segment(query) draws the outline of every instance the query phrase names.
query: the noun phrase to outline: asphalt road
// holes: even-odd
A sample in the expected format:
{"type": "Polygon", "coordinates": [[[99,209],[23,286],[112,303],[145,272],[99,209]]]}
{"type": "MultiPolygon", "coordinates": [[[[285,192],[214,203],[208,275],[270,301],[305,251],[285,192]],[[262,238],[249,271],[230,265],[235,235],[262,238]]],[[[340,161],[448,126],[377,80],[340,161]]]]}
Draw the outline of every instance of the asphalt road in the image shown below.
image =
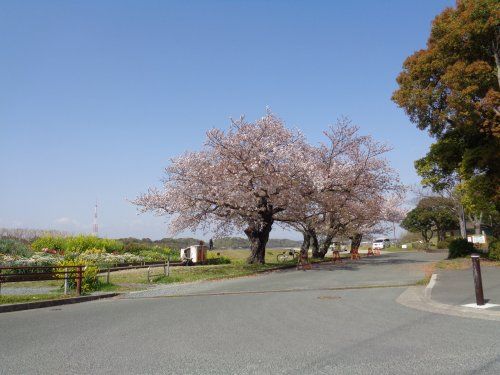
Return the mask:
{"type": "Polygon", "coordinates": [[[388,255],[342,266],[326,266],[310,271],[289,271],[239,279],[161,288],[123,298],[12,313],[0,314],[0,373],[6,374],[325,374],[500,374],[500,322],[455,317],[419,311],[398,304],[394,300],[407,288],[399,285],[414,282],[422,277],[425,263],[441,255],[404,253],[388,255]]]}

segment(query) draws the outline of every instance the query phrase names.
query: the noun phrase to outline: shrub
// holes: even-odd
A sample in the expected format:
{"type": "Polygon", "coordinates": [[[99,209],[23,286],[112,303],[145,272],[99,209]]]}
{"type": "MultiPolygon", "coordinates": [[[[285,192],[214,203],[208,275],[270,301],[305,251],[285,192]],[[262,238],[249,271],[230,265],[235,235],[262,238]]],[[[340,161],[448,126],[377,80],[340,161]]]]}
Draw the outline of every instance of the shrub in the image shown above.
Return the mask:
{"type": "Polygon", "coordinates": [[[29,247],[21,241],[13,239],[7,238],[0,238],[0,254],[13,255],[24,257],[30,257],[33,253],[29,247]]]}
{"type": "Polygon", "coordinates": [[[442,241],[438,241],[437,244],[437,248],[440,249],[448,249],[448,248],[450,244],[454,239],[453,237],[449,237],[442,241]]]}
{"type": "Polygon", "coordinates": [[[119,264],[140,263],[144,262],[144,258],[137,255],[128,253],[118,254],[111,254],[107,253],[103,250],[99,249],[88,249],[75,257],[73,252],[67,259],[72,260],[81,264],[87,264],[105,266],[110,266],[119,264]]]}
{"type": "MultiPolygon", "coordinates": [[[[42,253],[36,253],[28,258],[20,257],[16,255],[4,255],[0,254],[0,262],[2,266],[14,267],[21,266],[53,266],[63,259],[61,256],[42,253]]],[[[38,273],[43,273],[47,271],[46,269],[34,269],[26,268],[28,269],[23,269],[4,271],[2,272],[15,274],[38,273]]]]}
{"type": "Polygon", "coordinates": [[[447,249],[448,247],[448,242],[446,241],[438,241],[436,245],[437,249],[447,249]]]}
{"type": "Polygon", "coordinates": [[[210,252],[207,255],[207,264],[211,265],[226,264],[230,264],[231,262],[230,258],[223,256],[217,255],[216,253],[210,252]]]}
{"type": "Polygon", "coordinates": [[[157,262],[155,261],[161,262],[166,261],[168,258],[168,254],[164,252],[160,252],[151,250],[144,250],[139,252],[139,256],[142,257],[145,262],[157,262]]]}
{"type": "Polygon", "coordinates": [[[40,251],[44,248],[73,253],[81,253],[91,249],[101,249],[107,252],[122,252],[124,245],[120,241],[92,236],[78,235],[80,236],[66,237],[55,237],[49,236],[41,237],[34,241],[30,246],[35,250],[40,251]]]}
{"type": "Polygon", "coordinates": [[[132,242],[128,243],[125,243],[124,246],[123,251],[126,252],[131,253],[138,254],[143,251],[147,251],[151,249],[151,246],[144,244],[132,242]]]}
{"type": "Polygon", "coordinates": [[[461,239],[456,239],[450,242],[448,249],[449,249],[448,258],[449,259],[464,257],[476,251],[472,243],[469,242],[465,239],[459,238],[461,239]]]}
{"type": "Polygon", "coordinates": [[[491,242],[490,241],[489,248],[488,257],[493,260],[499,260],[500,262],[500,240],[495,240],[491,242]]]}
{"type": "MultiPolygon", "coordinates": [[[[83,273],[82,282],[82,293],[88,293],[98,289],[101,284],[98,277],[98,269],[96,265],[88,264],[84,269],[83,273]]],[[[64,268],[62,267],[80,265],[81,263],[77,261],[64,260],[57,265],[61,266],[61,272],[64,268]]],[[[68,286],[72,289],[76,289],[76,277],[72,277],[68,279],[68,286]]]]}
{"type": "Polygon", "coordinates": [[[65,238],[65,246],[64,250],[67,251],[82,253],[83,252],[90,249],[101,249],[106,251],[110,253],[115,252],[119,252],[123,250],[123,244],[120,242],[115,240],[96,237],[94,236],[88,236],[80,235],[78,236],[65,238]]]}
{"type": "Polygon", "coordinates": [[[65,249],[65,238],[61,237],[45,236],[41,237],[40,237],[33,242],[31,244],[31,248],[36,251],[41,251],[46,248],[55,250],[60,251],[64,251],[65,249]]]}

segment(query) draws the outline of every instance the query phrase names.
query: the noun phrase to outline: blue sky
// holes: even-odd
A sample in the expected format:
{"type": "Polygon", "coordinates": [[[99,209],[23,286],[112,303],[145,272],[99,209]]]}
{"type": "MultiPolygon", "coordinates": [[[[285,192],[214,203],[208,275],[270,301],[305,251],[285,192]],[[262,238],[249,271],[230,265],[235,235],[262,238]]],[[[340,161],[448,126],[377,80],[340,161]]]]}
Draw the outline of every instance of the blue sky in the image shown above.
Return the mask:
{"type": "MultiPolygon", "coordinates": [[[[424,155],[431,141],[425,133],[417,130],[389,97],[396,87],[395,79],[406,56],[425,46],[432,18],[454,1],[434,0],[322,1],[0,1],[0,227],[22,227],[91,232],[93,204],[98,199],[100,207],[100,234],[109,237],[129,236],[159,238],[166,236],[165,219],[146,214],[139,215],[128,200],[158,183],[170,157],[201,147],[206,130],[213,127],[227,128],[229,118],[245,114],[249,120],[262,116],[267,105],[291,127],[299,127],[312,142],[320,142],[322,130],[342,115],[348,116],[366,133],[395,147],[388,157],[406,184],[419,182],[412,161],[424,155]]],[[[296,234],[283,232],[276,227],[271,236],[297,238],[296,234]]]]}

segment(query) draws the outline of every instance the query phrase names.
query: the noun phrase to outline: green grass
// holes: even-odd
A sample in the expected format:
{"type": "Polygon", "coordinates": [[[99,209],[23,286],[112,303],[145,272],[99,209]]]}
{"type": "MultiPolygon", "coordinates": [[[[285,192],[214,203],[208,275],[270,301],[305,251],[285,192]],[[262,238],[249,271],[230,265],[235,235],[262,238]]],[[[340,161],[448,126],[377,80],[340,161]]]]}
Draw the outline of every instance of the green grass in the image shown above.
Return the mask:
{"type": "MultiPolygon", "coordinates": [[[[151,270],[152,283],[177,283],[210,280],[248,276],[253,274],[271,269],[292,267],[296,265],[296,259],[285,262],[277,262],[277,255],[283,253],[285,249],[271,249],[266,251],[266,264],[262,265],[257,264],[251,265],[245,263],[249,255],[249,250],[215,250],[214,253],[220,253],[220,255],[231,259],[231,264],[213,265],[204,265],[189,267],[171,267],[169,276],[163,275],[163,267],[153,268],[151,270]]],[[[116,285],[126,287],[137,288],[143,284],[147,284],[147,269],[138,269],[134,270],[127,270],[110,273],[110,282],[116,285]]],[[[311,260],[314,262],[319,262],[322,260],[311,260]]]]}
{"type": "Polygon", "coordinates": [[[154,282],[163,283],[187,282],[228,278],[247,276],[263,271],[276,268],[276,267],[283,268],[294,266],[297,262],[293,261],[288,261],[290,262],[278,263],[270,263],[262,265],[250,265],[242,263],[238,263],[223,265],[207,266],[185,267],[179,267],[171,270],[170,276],[159,276],[154,278],[154,282]]]}
{"type": "Polygon", "coordinates": [[[35,295],[0,295],[0,304],[9,304],[18,303],[31,302],[47,300],[51,300],[67,298],[71,296],[65,296],[61,294],[37,294],[35,295]]]}
{"type": "MultiPolygon", "coordinates": [[[[257,264],[253,265],[246,264],[246,260],[250,254],[250,250],[216,250],[212,252],[231,259],[231,264],[211,265],[205,265],[189,267],[170,267],[170,276],[164,276],[162,267],[151,268],[151,279],[152,283],[177,283],[238,277],[247,276],[264,271],[277,268],[286,268],[295,266],[297,261],[296,259],[285,262],[277,262],[277,255],[282,254],[286,249],[270,249],[266,251],[266,264],[262,265],[257,264]]],[[[110,273],[110,283],[105,283],[106,277],[106,273],[99,276],[101,283],[97,290],[103,292],[124,292],[143,289],[148,284],[147,275],[148,272],[147,268],[139,269],[126,270],[110,273]]],[[[57,280],[52,281],[13,283],[12,286],[25,287],[57,286],[62,287],[62,282],[57,280]]],[[[320,262],[321,260],[312,259],[313,262],[320,262]]],[[[342,254],[343,257],[348,255],[342,254]]]]}
{"type": "MultiPolygon", "coordinates": [[[[471,260],[469,256],[464,258],[448,259],[437,262],[436,267],[440,269],[449,270],[460,270],[467,269],[471,268],[471,260]]],[[[495,261],[484,258],[481,258],[480,262],[481,266],[492,267],[500,267],[500,261],[495,261]]]]}
{"type": "Polygon", "coordinates": [[[1,284],[4,286],[10,288],[26,288],[47,287],[60,287],[64,284],[62,280],[48,280],[46,281],[32,281],[16,282],[1,284]]]}
{"type": "Polygon", "coordinates": [[[431,278],[432,275],[426,275],[425,277],[417,281],[415,285],[419,285],[426,286],[429,282],[431,278]]]}
{"type": "MultiPolygon", "coordinates": [[[[204,265],[189,267],[171,267],[169,276],[163,276],[163,267],[155,268],[151,269],[151,277],[153,283],[164,283],[187,282],[246,276],[254,274],[258,272],[276,268],[284,268],[294,266],[297,261],[290,261],[282,263],[269,263],[262,265],[250,265],[243,262],[236,261],[230,264],[216,265],[204,265]]],[[[147,269],[135,269],[116,272],[110,274],[110,280],[112,284],[133,287],[139,284],[147,284],[147,269]]]]}
{"type": "MultiPolygon", "coordinates": [[[[296,260],[292,260],[284,263],[278,263],[276,257],[285,251],[284,249],[271,249],[266,251],[266,264],[262,265],[250,265],[246,264],[246,260],[250,254],[249,250],[213,250],[213,254],[220,253],[220,255],[231,259],[231,264],[213,265],[205,265],[189,267],[170,267],[170,276],[167,277],[163,275],[163,267],[152,268],[151,273],[152,281],[160,283],[186,282],[204,280],[211,280],[221,278],[244,276],[250,275],[260,271],[278,267],[286,267],[296,264],[296,260]]],[[[147,284],[147,269],[136,269],[113,272],[110,275],[110,282],[116,285],[139,284],[147,284]]]]}

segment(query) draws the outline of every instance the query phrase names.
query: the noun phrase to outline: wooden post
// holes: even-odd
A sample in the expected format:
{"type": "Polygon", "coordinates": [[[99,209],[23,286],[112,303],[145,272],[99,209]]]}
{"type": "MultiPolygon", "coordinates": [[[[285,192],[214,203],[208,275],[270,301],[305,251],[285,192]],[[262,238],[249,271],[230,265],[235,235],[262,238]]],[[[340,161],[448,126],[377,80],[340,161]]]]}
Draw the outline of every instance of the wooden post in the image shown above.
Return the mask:
{"type": "Polygon", "coordinates": [[[150,271],[151,267],[148,267],[147,272],[147,282],[150,283],[150,271]]]}
{"type": "Polygon", "coordinates": [[[109,266],[107,270],[106,283],[109,284],[110,282],[110,268],[109,266]]]}
{"type": "Polygon", "coordinates": [[[170,274],[170,255],[169,253],[167,260],[167,275],[165,276],[169,276],[170,274]]]}
{"type": "Polygon", "coordinates": [[[485,304],[483,292],[481,272],[480,265],[479,255],[475,254],[474,253],[471,257],[472,263],[474,283],[475,285],[476,303],[480,306],[485,304]]]}
{"type": "Polygon", "coordinates": [[[77,266],[77,270],[76,287],[77,295],[80,296],[82,292],[82,266],[77,266]]]}
{"type": "Polygon", "coordinates": [[[68,293],[68,271],[67,273],[68,269],[66,268],[65,267],[65,272],[64,289],[64,295],[67,295],[68,293]]]}

